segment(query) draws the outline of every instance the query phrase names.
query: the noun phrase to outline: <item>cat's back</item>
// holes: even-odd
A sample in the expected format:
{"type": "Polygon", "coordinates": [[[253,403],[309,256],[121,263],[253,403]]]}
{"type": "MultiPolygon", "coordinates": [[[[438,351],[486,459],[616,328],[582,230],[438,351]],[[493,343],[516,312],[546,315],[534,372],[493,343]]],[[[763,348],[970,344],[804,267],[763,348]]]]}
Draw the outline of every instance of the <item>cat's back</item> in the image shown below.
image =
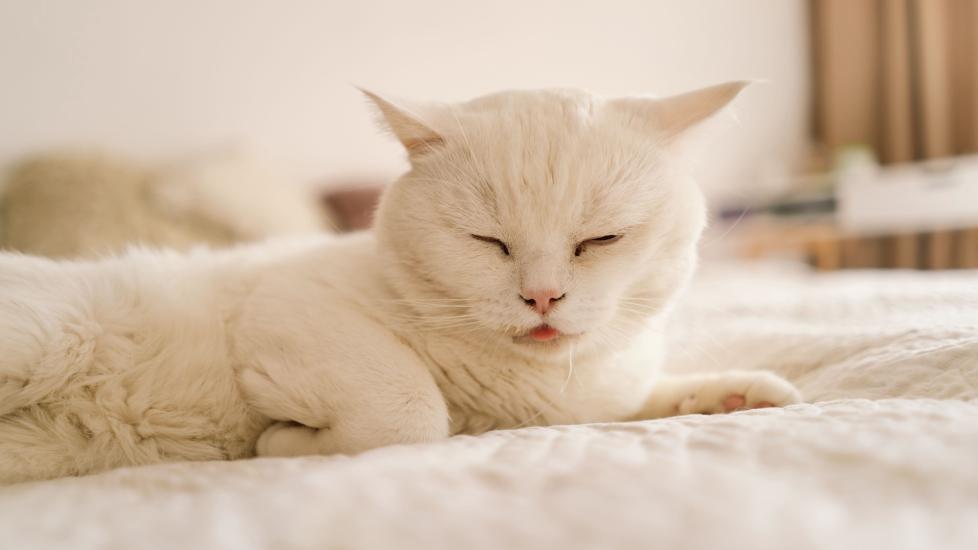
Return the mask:
{"type": "Polygon", "coordinates": [[[254,439],[268,420],[248,408],[237,386],[228,342],[227,323],[237,303],[279,247],[266,251],[245,249],[228,251],[187,253],[139,251],[99,261],[68,262],[0,252],[0,416],[0,454],[17,454],[19,447],[6,448],[4,441],[27,441],[50,457],[69,457],[41,467],[28,460],[1,464],[20,479],[89,472],[126,464],[152,463],[169,460],[238,458],[252,453],[254,439]]]}
{"type": "Polygon", "coordinates": [[[201,255],[194,257],[166,251],[137,251],[121,256],[94,261],[61,261],[14,253],[0,253],[0,314],[5,321],[17,316],[25,323],[33,322],[43,325],[59,322],[79,321],[83,318],[102,324],[125,318],[132,320],[186,311],[202,309],[201,298],[212,294],[213,278],[217,276],[216,268],[220,265],[216,257],[201,255]]]}
{"type": "Polygon", "coordinates": [[[101,261],[63,262],[15,254],[0,254],[0,348],[6,353],[0,364],[6,386],[15,386],[19,382],[32,391],[19,392],[18,398],[1,400],[0,413],[55,391],[69,391],[73,384],[84,385],[93,380],[103,383],[111,379],[131,388],[146,384],[140,374],[163,388],[170,383],[152,373],[211,368],[212,363],[226,362],[222,330],[223,308],[213,282],[217,261],[206,257],[194,259],[176,253],[141,253],[101,261]]]}
{"type": "Polygon", "coordinates": [[[250,293],[275,272],[289,272],[325,246],[330,236],[273,241],[217,251],[202,248],[188,252],[133,249],[121,255],[90,261],[63,261],[0,251],[0,350],[18,350],[22,357],[14,362],[39,366],[54,349],[65,350],[64,366],[81,363],[86,350],[103,355],[89,360],[99,369],[117,371],[152,363],[159,370],[181,364],[195,365],[226,361],[227,324],[250,293]]]}
{"type": "MultiPolygon", "coordinates": [[[[277,273],[292,274],[300,270],[330,272],[328,263],[320,267],[306,258],[322,255],[332,236],[280,240],[215,251],[203,248],[188,252],[133,249],[124,254],[95,261],[61,261],[12,253],[0,253],[0,347],[6,355],[0,359],[1,376],[37,380],[37,373],[48,368],[59,379],[92,377],[123,376],[130,387],[153,384],[158,388],[186,385],[212,375],[231,376],[230,326],[249,296],[277,273]]],[[[284,287],[269,289],[273,293],[285,293],[284,287]]],[[[9,408],[0,403],[0,413],[9,408]]]]}

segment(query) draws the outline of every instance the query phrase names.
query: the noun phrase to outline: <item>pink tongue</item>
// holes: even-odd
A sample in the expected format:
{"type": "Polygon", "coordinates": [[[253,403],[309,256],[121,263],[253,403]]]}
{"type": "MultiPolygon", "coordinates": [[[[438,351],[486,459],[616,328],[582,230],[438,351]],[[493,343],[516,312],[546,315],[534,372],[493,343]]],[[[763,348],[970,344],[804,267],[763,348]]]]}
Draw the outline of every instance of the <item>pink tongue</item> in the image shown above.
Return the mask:
{"type": "Polygon", "coordinates": [[[556,329],[547,325],[542,325],[530,331],[529,336],[533,339],[539,341],[547,341],[557,337],[560,332],[556,329]]]}

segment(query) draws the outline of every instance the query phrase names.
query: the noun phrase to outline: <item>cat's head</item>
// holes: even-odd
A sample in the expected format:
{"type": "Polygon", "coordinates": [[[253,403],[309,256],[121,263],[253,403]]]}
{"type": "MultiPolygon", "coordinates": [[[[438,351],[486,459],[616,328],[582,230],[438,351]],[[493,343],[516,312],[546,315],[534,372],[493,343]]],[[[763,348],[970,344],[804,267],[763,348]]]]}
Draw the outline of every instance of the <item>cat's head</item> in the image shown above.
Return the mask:
{"type": "Polygon", "coordinates": [[[687,130],[714,114],[736,96],[745,83],[733,82],[663,99],[641,98],[602,99],[577,90],[506,91],[459,104],[430,104],[395,102],[367,92],[389,128],[407,149],[412,169],[387,190],[377,216],[376,229],[394,283],[411,309],[404,319],[419,330],[462,335],[539,356],[560,356],[568,350],[620,345],[641,327],[645,319],[662,312],[685,284],[695,264],[695,246],[705,222],[702,194],[684,171],[675,148],[687,130]]]}

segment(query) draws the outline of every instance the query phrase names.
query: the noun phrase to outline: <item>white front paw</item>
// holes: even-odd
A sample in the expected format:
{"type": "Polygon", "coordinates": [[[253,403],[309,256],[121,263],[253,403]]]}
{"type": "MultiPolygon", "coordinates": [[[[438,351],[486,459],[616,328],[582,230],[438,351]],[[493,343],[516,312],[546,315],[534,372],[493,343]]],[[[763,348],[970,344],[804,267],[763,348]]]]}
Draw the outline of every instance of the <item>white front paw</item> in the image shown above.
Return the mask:
{"type": "Polygon", "coordinates": [[[676,414],[705,414],[726,413],[740,410],[770,407],[781,407],[800,402],[802,398],[800,393],[795,386],[786,380],[772,373],[763,371],[731,371],[705,379],[676,404],[676,414]]]}
{"type": "Polygon", "coordinates": [[[260,457],[287,457],[319,454],[318,435],[320,430],[288,422],[276,422],[267,428],[261,435],[256,444],[256,455],[260,457]]]}

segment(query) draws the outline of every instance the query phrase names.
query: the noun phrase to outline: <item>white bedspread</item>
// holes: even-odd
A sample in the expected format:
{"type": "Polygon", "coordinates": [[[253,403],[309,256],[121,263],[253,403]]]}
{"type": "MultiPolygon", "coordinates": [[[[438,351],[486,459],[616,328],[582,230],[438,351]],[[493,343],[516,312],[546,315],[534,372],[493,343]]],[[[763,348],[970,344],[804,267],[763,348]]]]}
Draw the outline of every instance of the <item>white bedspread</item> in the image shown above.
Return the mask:
{"type": "Polygon", "coordinates": [[[262,459],[229,463],[191,463],[127,469],[89,477],[19,485],[0,489],[0,548],[461,548],[548,548],[871,549],[978,549],[978,274],[859,273],[822,276],[738,268],[706,270],[676,316],[674,365],[676,369],[769,368],[792,378],[814,403],[709,417],[692,416],[637,423],[523,429],[456,438],[432,445],[384,448],[353,458],[262,459]]]}

